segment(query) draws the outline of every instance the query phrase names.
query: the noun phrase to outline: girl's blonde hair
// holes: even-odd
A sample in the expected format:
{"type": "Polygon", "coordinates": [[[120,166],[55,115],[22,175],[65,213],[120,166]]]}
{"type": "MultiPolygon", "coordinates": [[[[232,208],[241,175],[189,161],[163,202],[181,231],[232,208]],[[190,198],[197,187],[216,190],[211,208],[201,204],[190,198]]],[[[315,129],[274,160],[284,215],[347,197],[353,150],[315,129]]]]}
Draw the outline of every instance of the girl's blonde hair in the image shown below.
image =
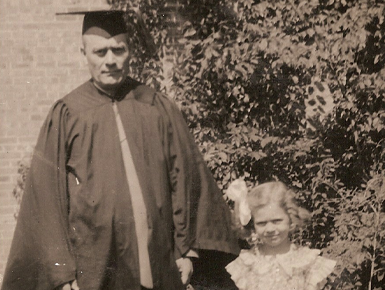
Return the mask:
{"type": "MultiPolygon", "coordinates": [[[[311,215],[307,210],[299,206],[296,201],[294,192],[281,182],[276,181],[261,184],[255,187],[247,193],[246,199],[252,215],[257,209],[270,203],[277,203],[283,208],[288,215],[292,224],[298,229],[305,225],[306,222],[310,220],[311,215]]],[[[246,238],[251,235],[254,229],[253,218],[251,218],[251,222],[246,226],[241,226],[239,220],[239,206],[236,202],[234,210],[236,227],[241,229],[239,233],[241,237],[246,238]]]]}

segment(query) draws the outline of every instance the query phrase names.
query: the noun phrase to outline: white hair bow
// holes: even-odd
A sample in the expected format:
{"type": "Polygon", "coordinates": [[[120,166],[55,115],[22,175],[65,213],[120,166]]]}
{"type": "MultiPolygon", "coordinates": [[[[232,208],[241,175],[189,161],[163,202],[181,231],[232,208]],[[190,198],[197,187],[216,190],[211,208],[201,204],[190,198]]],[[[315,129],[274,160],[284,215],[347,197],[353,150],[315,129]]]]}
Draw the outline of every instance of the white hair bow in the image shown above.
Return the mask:
{"type": "Polygon", "coordinates": [[[228,198],[238,203],[239,205],[239,213],[240,221],[242,226],[246,226],[249,222],[251,218],[251,212],[246,199],[248,190],[247,187],[246,182],[242,179],[236,179],[231,183],[226,192],[226,194],[228,198]]]}

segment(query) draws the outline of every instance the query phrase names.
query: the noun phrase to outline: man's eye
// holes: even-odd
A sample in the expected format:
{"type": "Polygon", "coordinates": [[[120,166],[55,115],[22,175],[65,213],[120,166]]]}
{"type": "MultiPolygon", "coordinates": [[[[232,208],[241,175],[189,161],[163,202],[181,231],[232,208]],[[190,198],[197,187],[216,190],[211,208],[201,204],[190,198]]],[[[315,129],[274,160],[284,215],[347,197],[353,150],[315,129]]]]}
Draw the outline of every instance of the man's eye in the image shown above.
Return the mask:
{"type": "Polygon", "coordinates": [[[272,221],[274,224],[278,224],[282,222],[282,219],[277,219],[272,221]]]}
{"type": "Polygon", "coordinates": [[[120,48],[113,48],[112,50],[114,54],[119,55],[123,54],[126,50],[124,50],[126,49],[122,47],[120,48]]]}
{"type": "Polygon", "coordinates": [[[107,50],[103,49],[99,50],[94,51],[95,54],[101,57],[105,55],[107,52],[107,50]]]}

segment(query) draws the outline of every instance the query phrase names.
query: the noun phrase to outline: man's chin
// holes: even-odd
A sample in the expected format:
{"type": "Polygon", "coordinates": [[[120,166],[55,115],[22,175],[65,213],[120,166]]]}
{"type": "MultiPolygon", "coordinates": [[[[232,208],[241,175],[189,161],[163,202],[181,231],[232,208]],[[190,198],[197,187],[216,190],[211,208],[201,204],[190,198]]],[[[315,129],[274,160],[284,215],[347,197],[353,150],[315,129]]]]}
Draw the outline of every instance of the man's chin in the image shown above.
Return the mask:
{"type": "Polygon", "coordinates": [[[113,89],[119,86],[124,80],[123,76],[118,78],[102,80],[104,81],[100,82],[100,87],[106,89],[113,89]]]}

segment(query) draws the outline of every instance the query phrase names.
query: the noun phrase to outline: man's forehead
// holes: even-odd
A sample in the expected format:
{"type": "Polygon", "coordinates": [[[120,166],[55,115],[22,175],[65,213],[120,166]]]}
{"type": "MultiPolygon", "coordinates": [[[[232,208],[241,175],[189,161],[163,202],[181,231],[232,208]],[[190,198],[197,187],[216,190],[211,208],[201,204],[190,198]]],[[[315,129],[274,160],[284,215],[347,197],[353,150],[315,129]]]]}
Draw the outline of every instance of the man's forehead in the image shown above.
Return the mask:
{"type": "Polygon", "coordinates": [[[116,47],[127,46],[128,44],[127,37],[128,37],[126,33],[122,33],[124,34],[120,34],[110,37],[106,37],[96,34],[85,34],[82,36],[83,42],[85,46],[94,49],[98,49],[110,47],[116,47]]]}

